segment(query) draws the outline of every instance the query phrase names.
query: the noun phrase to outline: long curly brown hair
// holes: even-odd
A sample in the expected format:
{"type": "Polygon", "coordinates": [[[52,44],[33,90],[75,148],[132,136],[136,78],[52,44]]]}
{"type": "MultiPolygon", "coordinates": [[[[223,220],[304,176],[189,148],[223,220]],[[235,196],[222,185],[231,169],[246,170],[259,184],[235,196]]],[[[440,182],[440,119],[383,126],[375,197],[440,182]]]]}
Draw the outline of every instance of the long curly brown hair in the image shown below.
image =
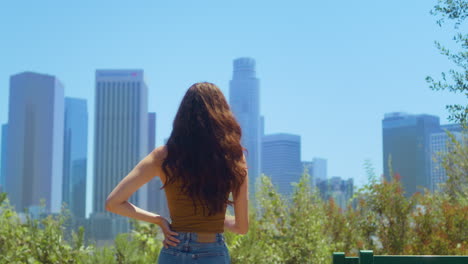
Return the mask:
{"type": "Polygon", "coordinates": [[[241,185],[245,179],[247,172],[243,153],[244,149],[241,144],[241,129],[232,112],[221,90],[214,84],[206,82],[192,84],[183,98],[173,123],[173,130],[166,144],[167,148],[167,155],[161,166],[168,178],[162,188],[177,181],[181,183],[181,192],[191,197],[196,211],[198,202],[203,206],[203,210],[208,209],[208,216],[224,211],[224,206],[233,202],[229,200],[229,193],[237,194],[241,185]]]}

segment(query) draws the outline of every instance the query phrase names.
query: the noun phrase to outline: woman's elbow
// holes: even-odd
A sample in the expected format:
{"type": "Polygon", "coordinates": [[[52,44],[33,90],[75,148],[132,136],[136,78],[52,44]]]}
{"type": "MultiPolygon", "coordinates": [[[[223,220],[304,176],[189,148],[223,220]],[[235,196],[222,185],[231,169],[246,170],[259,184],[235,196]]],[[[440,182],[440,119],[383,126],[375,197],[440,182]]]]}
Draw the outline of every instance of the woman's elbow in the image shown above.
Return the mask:
{"type": "Polygon", "coordinates": [[[114,202],[110,201],[112,200],[107,199],[105,203],[105,210],[108,211],[112,212],[114,207],[115,207],[114,202]]]}

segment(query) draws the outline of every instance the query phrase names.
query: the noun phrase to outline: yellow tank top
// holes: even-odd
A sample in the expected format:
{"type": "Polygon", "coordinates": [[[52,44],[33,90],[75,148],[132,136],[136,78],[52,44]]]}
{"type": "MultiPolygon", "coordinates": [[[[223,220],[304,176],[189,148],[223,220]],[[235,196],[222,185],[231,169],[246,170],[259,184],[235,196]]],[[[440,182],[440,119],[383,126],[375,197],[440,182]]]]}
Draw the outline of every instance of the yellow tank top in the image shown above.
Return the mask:
{"type": "Polygon", "coordinates": [[[180,183],[175,182],[167,185],[164,189],[167,197],[168,207],[172,222],[171,227],[172,230],[182,232],[197,232],[220,233],[224,233],[224,223],[226,207],[225,205],[223,211],[213,215],[208,216],[208,209],[203,210],[202,206],[198,201],[196,211],[195,210],[192,199],[186,195],[180,192],[180,183]]]}

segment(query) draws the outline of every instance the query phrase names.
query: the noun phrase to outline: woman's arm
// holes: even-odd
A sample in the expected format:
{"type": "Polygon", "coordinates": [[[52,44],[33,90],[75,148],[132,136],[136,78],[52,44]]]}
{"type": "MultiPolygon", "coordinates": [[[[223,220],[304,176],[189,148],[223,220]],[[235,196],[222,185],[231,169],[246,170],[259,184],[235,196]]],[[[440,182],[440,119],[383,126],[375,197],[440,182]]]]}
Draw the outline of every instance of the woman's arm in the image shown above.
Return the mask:
{"type": "MultiPolygon", "coordinates": [[[[241,185],[238,193],[234,195],[233,200],[234,198],[234,210],[235,216],[226,216],[224,224],[225,228],[232,232],[239,234],[247,234],[249,226],[248,211],[248,177],[247,173],[245,179],[241,185]]],[[[245,156],[244,158],[244,164],[245,162],[245,156]]]]}
{"type": "Polygon", "coordinates": [[[156,165],[157,151],[155,150],[138,163],[135,167],[114,189],[107,198],[105,205],[106,210],[121,215],[140,220],[152,223],[157,223],[159,220],[159,215],[145,211],[128,202],[128,200],[132,194],[136,192],[140,187],[150,181],[154,176],[158,175],[158,169],[156,165]]]}
{"type": "Polygon", "coordinates": [[[168,221],[159,215],[146,211],[134,205],[128,201],[131,195],[139,189],[143,185],[151,180],[155,175],[163,177],[161,166],[162,161],[165,156],[166,147],[158,147],[142,160],[135,167],[115,188],[108,196],[105,205],[106,210],[120,215],[152,223],[158,224],[161,228],[165,237],[164,244],[166,248],[168,244],[175,246],[178,240],[171,236],[178,234],[170,230],[168,221]]]}

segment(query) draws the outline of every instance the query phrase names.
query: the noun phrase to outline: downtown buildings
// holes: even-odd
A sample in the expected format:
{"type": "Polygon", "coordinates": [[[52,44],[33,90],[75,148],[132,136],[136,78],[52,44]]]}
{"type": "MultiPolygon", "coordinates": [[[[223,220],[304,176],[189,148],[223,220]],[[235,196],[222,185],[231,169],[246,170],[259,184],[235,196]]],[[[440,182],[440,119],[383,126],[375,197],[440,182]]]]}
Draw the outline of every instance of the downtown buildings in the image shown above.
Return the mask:
{"type": "Polygon", "coordinates": [[[64,87],[55,76],[30,72],[25,72],[11,76],[10,81],[9,116],[8,124],[2,125],[2,183],[2,189],[7,192],[11,203],[18,212],[29,211],[34,216],[38,216],[41,198],[45,201],[45,213],[58,213],[65,201],[74,218],[85,219],[86,196],[87,123],[86,100],[71,98],[64,99],[64,87]]]}
{"type": "Polygon", "coordinates": [[[334,176],[329,179],[321,179],[317,181],[316,188],[320,191],[320,195],[323,200],[328,200],[333,199],[335,203],[342,209],[347,209],[348,203],[351,199],[354,193],[354,179],[350,178],[346,180],[338,176],[334,176]]]}
{"type": "MultiPolygon", "coordinates": [[[[94,135],[96,138],[94,148],[100,147],[110,154],[98,156],[102,159],[106,159],[107,164],[97,163],[98,155],[95,156],[94,181],[94,185],[93,204],[101,203],[102,208],[106,197],[117,182],[123,178],[142,156],[138,157],[134,159],[135,163],[130,165],[128,164],[124,166],[120,161],[125,160],[129,157],[133,158],[138,155],[132,156],[138,151],[136,146],[147,144],[143,155],[148,154],[155,145],[154,140],[156,117],[154,113],[147,113],[147,108],[146,110],[136,107],[135,101],[139,100],[144,103],[141,97],[143,91],[138,91],[142,87],[146,87],[144,80],[142,70],[134,71],[106,70],[108,71],[96,71],[96,108],[100,108],[100,112],[96,109],[96,119],[101,118],[99,121],[100,128],[96,126],[94,135]],[[146,115],[148,125],[146,129],[140,124],[146,122],[139,119],[142,115],[146,115]],[[128,156],[120,156],[116,154],[121,148],[124,153],[129,153],[128,156]],[[117,164],[122,167],[126,166],[127,171],[121,170],[117,167],[113,167],[113,164],[117,164]],[[146,130],[147,134],[146,136],[136,132],[146,130]],[[147,138],[146,143],[142,142],[143,138],[147,138]],[[102,195],[98,198],[99,190],[102,195]],[[102,191],[105,187],[110,189],[102,191]],[[97,174],[99,169],[102,174],[97,174]],[[130,127],[135,130],[127,130],[130,127]],[[100,100],[103,98],[107,99],[104,101],[100,100]],[[99,116],[98,113],[104,113],[99,116]],[[98,133],[99,129],[103,130],[98,133]],[[116,162],[112,160],[119,160],[116,162]]],[[[247,94],[252,93],[259,92],[259,82],[255,74],[255,64],[252,59],[243,58],[235,60],[239,63],[234,63],[235,69],[230,91],[232,98],[229,98],[234,112],[236,107],[242,114],[236,114],[236,118],[240,120],[257,120],[255,111],[246,111],[256,108],[248,104],[256,102],[247,94]],[[235,100],[235,96],[242,99],[235,100]],[[240,91],[248,95],[243,95],[240,91]],[[247,110],[243,112],[240,110],[247,110]]],[[[258,130],[260,147],[256,152],[256,156],[261,162],[257,169],[272,177],[274,182],[274,170],[268,167],[276,163],[270,161],[275,159],[275,151],[265,150],[267,147],[271,147],[271,142],[267,141],[265,145],[262,145],[261,137],[264,130],[264,118],[259,115],[258,127],[254,124],[247,122],[246,128],[243,127],[243,140],[247,141],[248,134],[253,135],[258,134],[253,130],[258,130]],[[271,164],[265,165],[262,168],[261,164],[271,164]]],[[[158,204],[165,199],[164,191],[160,190],[161,182],[156,178],[148,184],[146,198],[143,192],[134,195],[133,202],[144,209],[163,214],[165,203],[158,204]]],[[[72,200],[71,198],[66,198],[66,193],[71,194],[75,185],[78,188],[84,184],[89,184],[89,182],[85,183],[73,184],[79,182],[80,176],[73,180],[69,180],[75,176],[67,176],[67,171],[71,170],[73,161],[67,159],[67,142],[71,142],[69,138],[67,140],[67,131],[73,130],[73,127],[67,126],[68,104],[65,98],[63,131],[65,131],[63,149],[64,149],[63,160],[63,188],[66,190],[62,190],[63,201],[72,200]]],[[[107,212],[95,212],[98,210],[93,210],[93,221],[98,224],[96,229],[105,234],[105,232],[111,233],[117,230],[127,230],[129,224],[123,220],[98,221],[105,216],[111,219],[119,219],[119,217],[107,212]],[[115,222],[115,224],[105,224],[115,222]]],[[[392,116],[394,121],[386,120],[385,127],[386,131],[391,133],[387,135],[396,142],[389,145],[391,147],[397,147],[399,139],[411,137],[403,132],[405,118],[397,115],[392,116]],[[400,133],[399,136],[391,137],[393,133],[400,133]]],[[[317,182],[312,185],[319,185],[319,182],[327,179],[327,161],[323,159],[314,159],[307,164],[311,175],[317,182]]],[[[439,129],[434,132],[429,133],[429,150],[425,150],[417,153],[432,153],[444,150],[444,141],[443,126],[438,125],[439,129]]],[[[434,163],[431,158],[428,158],[429,162],[430,180],[430,189],[434,189],[438,182],[444,182],[445,173],[439,169],[441,164],[434,163]]],[[[333,197],[342,197],[337,192],[345,192],[348,188],[329,187],[331,186],[340,186],[337,180],[329,179],[328,187],[323,188],[329,192],[333,192],[333,197]]],[[[285,163],[283,167],[294,166],[297,168],[300,163],[300,139],[298,147],[290,153],[296,153],[286,156],[289,158],[296,156],[298,158],[291,159],[289,163],[285,163]]],[[[297,182],[302,172],[303,165],[302,164],[293,177],[285,183],[277,184],[284,189],[280,191],[288,194],[291,190],[283,190],[291,187],[290,182],[297,182]]],[[[418,130],[417,126],[410,128],[406,127],[407,131],[419,131],[424,134],[430,122],[420,121],[423,123],[422,128],[418,130]]],[[[248,149],[247,157],[254,153],[247,143],[243,143],[248,149]]],[[[2,140],[6,142],[8,136],[8,132],[2,132],[2,140]]],[[[7,165],[7,155],[2,155],[2,163],[7,165]]],[[[9,131],[9,124],[5,124],[2,128],[5,131],[9,131]]],[[[2,144],[2,149],[6,154],[7,150],[7,144],[2,144]]],[[[75,119],[72,115],[68,119],[80,120],[79,116],[75,119]]],[[[401,144],[402,148],[408,146],[413,146],[410,144],[401,144]]],[[[393,170],[403,176],[402,172],[395,169],[393,170]]],[[[85,136],[79,136],[82,142],[87,142],[82,138],[85,136]]],[[[396,161],[393,154],[392,159],[394,165],[396,161]]],[[[87,115],[86,111],[82,111],[83,115],[87,115]]],[[[7,166],[2,166],[2,170],[5,170],[7,166]]],[[[257,142],[250,145],[257,146],[257,142]]],[[[42,87],[35,84],[34,87],[42,87]]],[[[55,96],[51,92],[49,96],[55,96]]],[[[412,134],[417,136],[419,132],[412,134]]],[[[86,166],[92,166],[89,162],[86,166]]],[[[385,140],[390,140],[386,136],[385,140]]],[[[81,156],[82,160],[86,156],[81,156]]],[[[74,167],[79,169],[79,165],[74,167]]],[[[77,132],[79,135],[84,133],[77,132]]],[[[406,152],[403,148],[402,153],[406,152]]],[[[78,160],[81,158],[77,158],[73,160],[78,160]]],[[[5,172],[1,175],[7,175],[5,172]]],[[[84,194],[80,197],[84,198],[84,194]]],[[[71,207],[72,202],[69,202],[71,207]]],[[[76,121],[69,121],[72,123],[76,121]]],[[[2,178],[0,178],[1,185],[2,178]]]]}
{"type": "Polygon", "coordinates": [[[32,212],[37,211],[41,199],[45,199],[45,211],[55,213],[60,211],[62,200],[63,146],[64,116],[64,88],[60,81],[54,76],[29,72],[24,72],[10,77],[10,88],[8,122],[7,128],[8,142],[6,146],[6,156],[2,158],[6,164],[5,173],[5,188],[11,203],[17,212],[23,212],[26,208],[32,212]]]}
{"type": "MultiPolygon", "coordinates": [[[[71,98],[64,98],[64,87],[54,76],[29,72],[22,73],[12,76],[10,80],[9,123],[2,125],[2,146],[0,188],[7,192],[12,205],[20,212],[27,209],[37,217],[41,198],[46,201],[45,213],[58,213],[64,201],[71,211],[73,226],[86,225],[88,234],[98,241],[112,239],[116,233],[128,231],[128,220],[104,210],[106,197],[122,178],[145,156],[155,147],[156,114],[147,112],[147,89],[142,70],[96,70],[96,95],[94,176],[93,210],[89,224],[85,219],[87,175],[88,115],[86,100],[71,98]]],[[[164,192],[158,189],[162,183],[155,181],[143,187],[130,200],[141,208],[149,210],[150,205],[155,207],[154,196],[159,201],[164,192]],[[157,191],[151,196],[147,192],[147,187],[157,191]]],[[[165,201],[155,206],[168,208],[165,201]]]]}

